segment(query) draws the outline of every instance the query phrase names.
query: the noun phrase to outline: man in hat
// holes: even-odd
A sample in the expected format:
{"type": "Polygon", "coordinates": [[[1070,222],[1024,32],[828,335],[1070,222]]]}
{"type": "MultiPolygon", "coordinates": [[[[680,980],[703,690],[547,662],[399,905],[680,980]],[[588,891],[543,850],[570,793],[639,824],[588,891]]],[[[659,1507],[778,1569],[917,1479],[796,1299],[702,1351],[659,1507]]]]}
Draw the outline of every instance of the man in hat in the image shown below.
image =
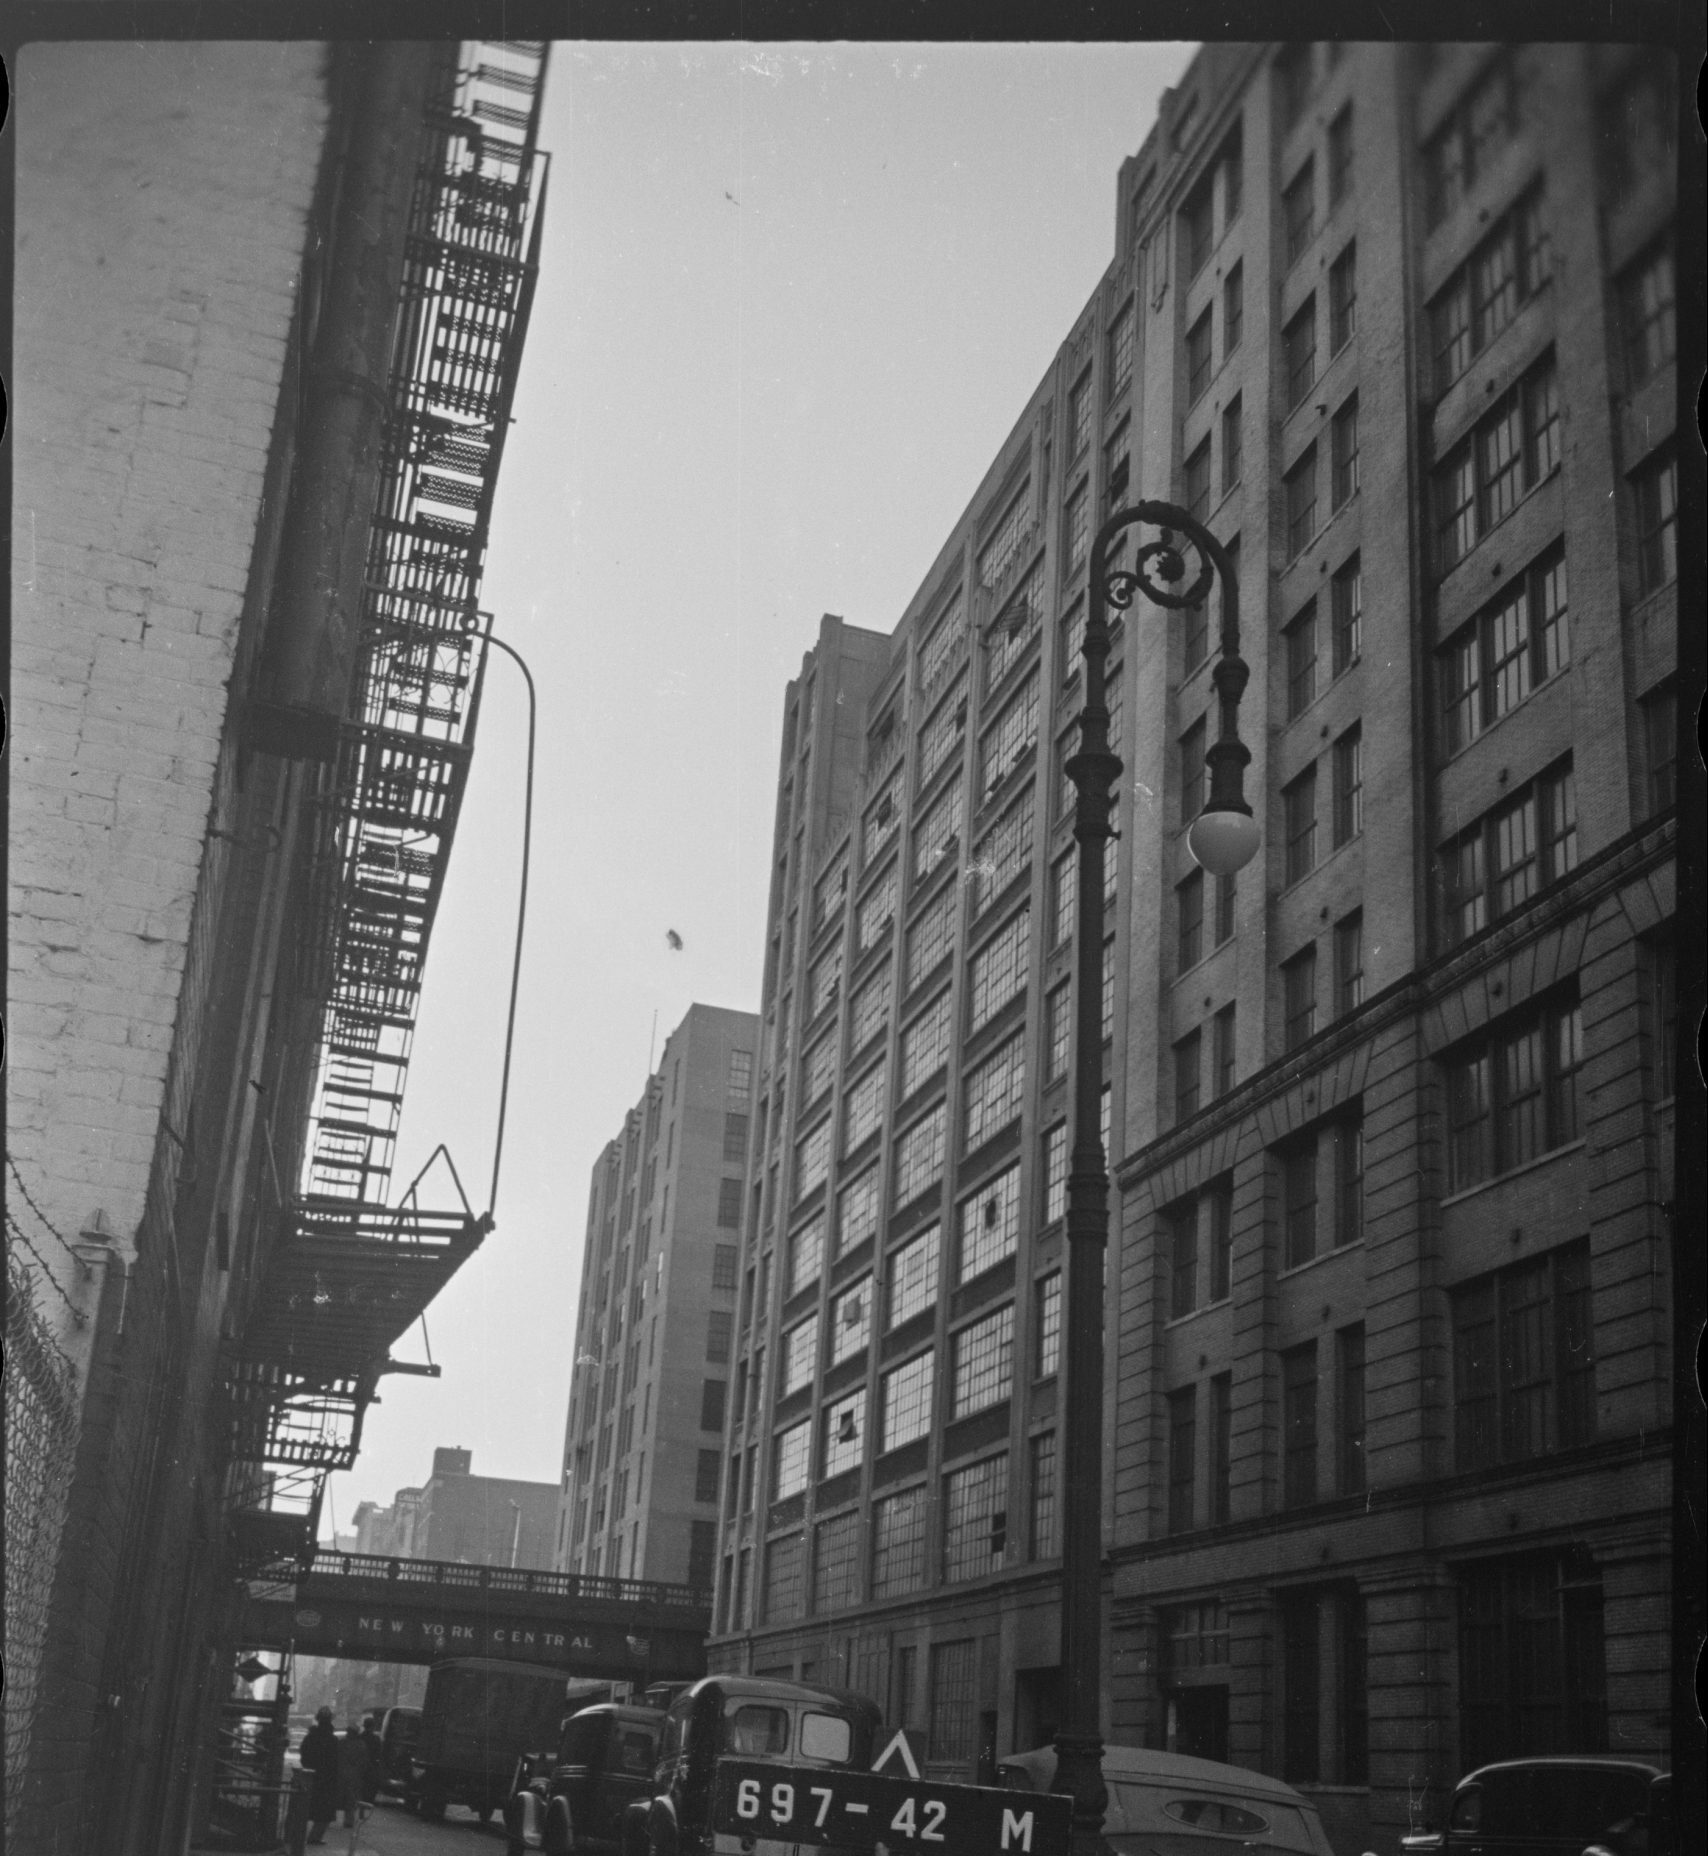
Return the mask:
{"type": "Polygon", "coordinates": [[[300,1764],[311,1776],[308,1844],[319,1844],[325,1841],[326,1832],[337,1813],[339,1800],[339,1753],[332,1708],[323,1705],[317,1712],[315,1726],[305,1734],[299,1750],[300,1764]]]}

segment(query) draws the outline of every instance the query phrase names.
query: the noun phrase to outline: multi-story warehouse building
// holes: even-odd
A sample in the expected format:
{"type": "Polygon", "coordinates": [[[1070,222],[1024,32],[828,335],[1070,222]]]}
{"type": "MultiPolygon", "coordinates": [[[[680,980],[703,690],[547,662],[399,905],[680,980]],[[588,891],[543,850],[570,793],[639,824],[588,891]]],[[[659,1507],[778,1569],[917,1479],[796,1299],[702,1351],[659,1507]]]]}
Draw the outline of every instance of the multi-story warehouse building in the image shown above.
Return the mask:
{"type": "Polygon", "coordinates": [[[735,1319],[739,1239],[751,1118],[758,1021],[751,1013],[695,1004],[665,1043],[659,1068],[593,1168],[553,1564],[558,1570],[687,1584],[709,1593],[713,1582],[719,1473],[735,1319]]]}
{"type": "Polygon", "coordinates": [[[1110,729],[1124,761],[1103,970],[1106,1113],[1118,1190],[1107,1269],[1106,1728],[1111,1738],[1241,1761],[1313,1789],[1346,1848],[1398,1825],[1474,1760],[1520,1749],[1666,1747],[1675,604],[1672,63],[1632,47],[1292,45],[1206,48],[1120,176],[1116,256],[893,635],[824,622],[786,705],[713,1659],[852,1682],[925,1731],[940,1772],[1047,1737],[1059,1703],[1057,1402],[1074,896],[1071,783],[1089,540],[1106,514],[1142,496],[1185,504],[1241,563],[1248,787],[1265,843],[1238,879],[1206,880],[1183,835],[1203,801],[1213,611],[1116,614],[1110,729]]]}

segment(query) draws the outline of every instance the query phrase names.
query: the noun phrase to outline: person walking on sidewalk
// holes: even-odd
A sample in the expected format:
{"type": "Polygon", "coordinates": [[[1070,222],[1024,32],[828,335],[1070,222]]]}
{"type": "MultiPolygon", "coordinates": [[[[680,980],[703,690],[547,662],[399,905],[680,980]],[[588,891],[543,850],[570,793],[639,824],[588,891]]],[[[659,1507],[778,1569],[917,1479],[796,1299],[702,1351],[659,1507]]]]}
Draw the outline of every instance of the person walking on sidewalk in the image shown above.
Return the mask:
{"type": "MultiPolygon", "coordinates": [[[[364,1795],[371,1762],[370,1751],[357,1720],[352,1718],[344,1736],[336,1741],[336,1768],[339,1806],[343,1813],[344,1826],[353,1833],[361,1817],[365,1817],[364,1795]]],[[[354,1848],[354,1835],[350,1845],[354,1848]]]]}
{"type": "Polygon", "coordinates": [[[315,1726],[305,1734],[299,1750],[300,1764],[311,1776],[308,1844],[321,1844],[338,1809],[339,1795],[339,1743],[334,1730],[332,1708],[323,1706],[318,1710],[315,1726]]]}

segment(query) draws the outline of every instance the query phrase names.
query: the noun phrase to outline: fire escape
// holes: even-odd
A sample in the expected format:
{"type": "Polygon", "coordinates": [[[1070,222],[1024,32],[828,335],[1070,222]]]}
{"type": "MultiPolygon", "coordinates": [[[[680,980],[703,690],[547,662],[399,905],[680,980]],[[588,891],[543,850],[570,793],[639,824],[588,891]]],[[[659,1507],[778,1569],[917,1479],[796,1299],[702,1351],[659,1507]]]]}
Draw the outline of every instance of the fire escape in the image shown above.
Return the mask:
{"type": "Polygon", "coordinates": [[[328,975],[304,1171],[280,1217],[256,1308],[229,1375],[234,1547],[243,1574],[312,1556],[325,1475],[355,1461],[364,1412],[397,1342],[491,1228],[469,1207],[427,1209],[414,1185],[394,1196],[392,1168],[425,960],[471,758],[486,648],[478,599],[492,504],[536,274],[543,196],[536,139],[548,47],[539,41],[466,45],[447,90],[428,107],[426,151],[413,188],[400,310],[387,393],[384,458],[364,577],[357,694],[316,805],[309,914],[315,970],[328,975]]]}

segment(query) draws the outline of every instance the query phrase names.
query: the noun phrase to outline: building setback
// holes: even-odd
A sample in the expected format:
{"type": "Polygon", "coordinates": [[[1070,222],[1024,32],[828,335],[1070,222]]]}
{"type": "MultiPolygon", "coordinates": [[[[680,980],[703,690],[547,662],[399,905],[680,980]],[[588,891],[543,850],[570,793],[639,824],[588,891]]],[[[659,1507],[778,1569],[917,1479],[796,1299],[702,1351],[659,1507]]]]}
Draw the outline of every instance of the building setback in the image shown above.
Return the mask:
{"type": "Polygon", "coordinates": [[[720,1453],[733,1342],[737,1269],[758,1024],[754,1014],[695,1004],[667,1040],[658,1070],[593,1168],[553,1564],[562,1571],[683,1583],[709,1593],[713,1576],[720,1453]]]}
{"type": "Polygon", "coordinates": [[[846,1681],[928,1735],[931,1768],[954,1777],[1052,1733],[1059,1698],[1057,1392],[1071,1037],[1072,785],[1089,540],[1106,514],[1144,496],[1186,504],[1241,563],[1247,789],[1265,836],[1256,862],[1220,885],[1191,864],[1182,829],[1200,809],[1217,610],[1166,621],[1141,599],[1114,630],[1111,739],[1124,760],[1104,959],[1105,1120],[1118,1187],[1107,1273],[1105,1729],[1111,1739],[1240,1761],[1314,1791],[1341,1849],[1402,1829],[1473,1761],[1510,1752],[1595,1747],[1666,1756],[1669,1208],[1674,1088],[1675,384],[1672,267],[1676,78],[1671,59],[1632,47],[1292,45],[1206,47],[1119,178],[1115,257],[893,635],[826,620],[786,699],[736,1366],[728,1429],[712,1665],[846,1681]]]}

